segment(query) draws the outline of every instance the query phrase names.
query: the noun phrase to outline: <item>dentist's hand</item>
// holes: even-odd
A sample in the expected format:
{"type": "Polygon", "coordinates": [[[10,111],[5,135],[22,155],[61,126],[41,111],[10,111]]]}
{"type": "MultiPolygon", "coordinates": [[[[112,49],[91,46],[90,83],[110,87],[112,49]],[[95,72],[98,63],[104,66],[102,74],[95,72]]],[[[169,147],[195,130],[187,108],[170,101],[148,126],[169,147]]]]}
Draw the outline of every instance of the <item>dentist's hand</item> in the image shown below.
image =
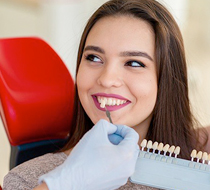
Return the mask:
{"type": "Polygon", "coordinates": [[[139,150],[138,141],[139,135],[131,128],[126,126],[120,125],[114,125],[110,123],[105,120],[100,120],[91,130],[87,132],[84,136],[74,148],[64,163],[52,171],[40,177],[39,181],[44,181],[47,185],[50,190],[110,190],[118,188],[126,183],[129,177],[134,173],[135,165],[138,155],[139,150]]]}

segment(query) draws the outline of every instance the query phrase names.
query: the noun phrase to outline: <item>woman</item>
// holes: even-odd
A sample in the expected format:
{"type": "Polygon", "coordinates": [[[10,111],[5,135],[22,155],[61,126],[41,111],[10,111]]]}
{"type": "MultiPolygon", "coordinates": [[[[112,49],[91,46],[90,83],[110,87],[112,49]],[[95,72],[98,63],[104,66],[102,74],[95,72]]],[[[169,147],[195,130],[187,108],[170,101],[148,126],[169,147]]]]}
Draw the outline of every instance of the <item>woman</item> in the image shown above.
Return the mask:
{"type": "MultiPolygon", "coordinates": [[[[203,150],[206,141],[206,137],[200,142],[198,138],[198,133],[195,129],[196,123],[191,113],[189,103],[186,62],[182,37],[179,29],[174,19],[164,6],[154,0],[111,0],[100,7],[93,15],[90,19],[83,33],[80,44],[77,62],[77,69],[74,120],[70,133],[69,141],[62,151],[71,157],[71,154],[75,153],[74,148],[86,132],[90,130],[101,119],[107,119],[105,113],[106,109],[110,110],[113,123],[126,125],[134,129],[139,135],[139,143],[145,138],[154,141],[166,143],[181,147],[181,158],[189,159],[192,149],[203,150]]],[[[5,179],[5,184],[7,184],[12,175],[16,176],[16,181],[20,180],[24,184],[24,175],[31,175],[31,172],[24,173],[21,177],[19,173],[31,170],[33,164],[38,165],[40,169],[38,174],[33,172],[34,176],[26,180],[29,187],[36,187],[35,183],[39,176],[53,169],[57,166],[62,164],[66,158],[63,153],[57,153],[44,156],[33,161],[26,163],[11,171],[5,179]],[[47,159],[52,159],[55,165],[49,164],[47,170],[40,167],[44,163],[51,163],[47,159]],[[63,159],[54,158],[57,154],[63,159]],[[35,181],[33,185],[29,184],[35,181]]],[[[121,189],[151,189],[140,185],[134,185],[129,182],[121,189]]]]}

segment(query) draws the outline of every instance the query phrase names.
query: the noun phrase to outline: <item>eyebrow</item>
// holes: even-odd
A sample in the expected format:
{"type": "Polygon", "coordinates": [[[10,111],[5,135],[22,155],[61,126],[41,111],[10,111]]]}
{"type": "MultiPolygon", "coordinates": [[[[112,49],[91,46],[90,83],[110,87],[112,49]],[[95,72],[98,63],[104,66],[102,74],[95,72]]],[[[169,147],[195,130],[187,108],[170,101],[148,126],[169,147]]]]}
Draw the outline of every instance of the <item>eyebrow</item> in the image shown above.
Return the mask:
{"type": "MultiPolygon", "coordinates": [[[[139,56],[144,57],[152,61],[153,61],[152,57],[145,52],[139,51],[124,51],[120,53],[120,56],[124,57],[129,56],[139,56]]],[[[91,50],[104,54],[105,54],[105,51],[101,48],[97,46],[92,46],[92,45],[90,46],[86,46],[84,50],[84,51],[91,50]]]]}
{"type": "Polygon", "coordinates": [[[86,46],[84,50],[84,51],[91,50],[101,53],[103,53],[104,55],[105,51],[103,49],[97,46],[86,46]]]}
{"type": "Polygon", "coordinates": [[[120,55],[121,56],[125,57],[128,56],[139,56],[144,57],[152,61],[153,61],[152,57],[145,52],[137,51],[123,51],[125,52],[121,52],[120,55]]]}

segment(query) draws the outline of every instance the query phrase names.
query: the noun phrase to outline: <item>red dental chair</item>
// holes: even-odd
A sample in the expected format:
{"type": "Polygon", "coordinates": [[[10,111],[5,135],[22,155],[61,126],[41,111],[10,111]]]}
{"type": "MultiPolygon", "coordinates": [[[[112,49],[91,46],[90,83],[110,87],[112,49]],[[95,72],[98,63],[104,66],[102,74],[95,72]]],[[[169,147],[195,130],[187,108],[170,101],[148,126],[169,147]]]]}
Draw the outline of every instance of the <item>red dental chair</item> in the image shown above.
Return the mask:
{"type": "Polygon", "coordinates": [[[73,108],[74,86],[74,82],[68,70],[61,59],[47,43],[38,38],[10,38],[6,39],[0,39],[0,113],[3,124],[11,146],[10,165],[10,169],[21,163],[30,159],[58,149],[63,146],[67,138],[71,125],[73,108]]]}

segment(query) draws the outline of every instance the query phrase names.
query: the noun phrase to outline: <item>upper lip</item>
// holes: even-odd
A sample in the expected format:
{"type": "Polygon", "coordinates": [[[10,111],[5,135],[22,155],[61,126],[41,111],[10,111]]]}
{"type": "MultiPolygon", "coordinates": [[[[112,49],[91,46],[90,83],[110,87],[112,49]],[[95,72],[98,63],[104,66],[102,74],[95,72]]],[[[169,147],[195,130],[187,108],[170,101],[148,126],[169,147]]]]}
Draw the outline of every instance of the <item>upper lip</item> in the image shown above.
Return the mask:
{"type": "Polygon", "coordinates": [[[113,94],[99,93],[95,93],[97,94],[92,94],[92,96],[97,96],[110,98],[114,98],[124,100],[130,101],[129,100],[122,96],[117,94],[113,94]]]}

